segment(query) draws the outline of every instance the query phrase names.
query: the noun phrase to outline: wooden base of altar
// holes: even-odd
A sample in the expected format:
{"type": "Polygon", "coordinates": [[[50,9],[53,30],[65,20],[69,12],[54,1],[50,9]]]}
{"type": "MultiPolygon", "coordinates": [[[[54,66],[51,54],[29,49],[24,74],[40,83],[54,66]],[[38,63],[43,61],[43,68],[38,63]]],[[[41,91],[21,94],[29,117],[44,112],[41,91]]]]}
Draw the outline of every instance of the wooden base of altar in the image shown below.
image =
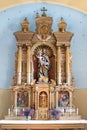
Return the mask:
{"type": "Polygon", "coordinates": [[[56,121],[52,120],[48,121],[50,120],[45,121],[39,120],[26,120],[28,121],[24,120],[19,121],[21,120],[1,120],[0,123],[0,130],[11,130],[15,129],[18,130],[16,129],[29,130],[33,129],[37,130],[35,129],[39,130],[43,130],[42,129],[46,130],[50,129],[51,130],[63,130],[61,129],[66,130],[86,130],[85,127],[85,126],[87,123],[87,121],[85,120],[58,120],[56,121]]]}

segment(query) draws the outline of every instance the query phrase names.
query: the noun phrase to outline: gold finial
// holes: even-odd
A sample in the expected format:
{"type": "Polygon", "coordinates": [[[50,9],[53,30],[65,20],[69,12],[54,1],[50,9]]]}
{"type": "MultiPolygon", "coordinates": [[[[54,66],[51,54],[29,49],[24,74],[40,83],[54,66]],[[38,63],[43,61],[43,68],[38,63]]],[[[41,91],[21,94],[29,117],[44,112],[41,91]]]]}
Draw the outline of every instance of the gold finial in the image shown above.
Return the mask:
{"type": "Polygon", "coordinates": [[[40,17],[38,11],[36,14],[36,18],[39,18],[40,17]]]}
{"type": "Polygon", "coordinates": [[[24,32],[27,32],[28,31],[29,23],[26,17],[25,18],[21,24],[22,28],[23,33],[24,32]]]}
{"type": "Polygon", "coordinates": [[[59,31],[61,32],[65,32],[66,31],[66,27],[67,25],[63,18],[61,16],[61,19],[59,23],[58,22],[59,31]]]}
{"type": "Polygon", "coordinates": [[[43,10],[43,12],[42,16],[46,16],[45,10],[46,12],[47,10],[44,6],[41,10],[42,12],[43,10]]]}

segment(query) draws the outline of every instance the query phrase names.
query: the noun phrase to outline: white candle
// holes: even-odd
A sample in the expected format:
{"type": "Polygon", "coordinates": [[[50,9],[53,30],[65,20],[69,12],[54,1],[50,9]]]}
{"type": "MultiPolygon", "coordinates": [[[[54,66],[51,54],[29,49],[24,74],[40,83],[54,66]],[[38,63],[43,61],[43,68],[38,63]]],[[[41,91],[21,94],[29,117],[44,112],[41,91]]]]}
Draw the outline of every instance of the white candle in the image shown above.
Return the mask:
{"type": "Polygon", "coordinates": [[[70,116],[72,113],[72,108],[70,108],[70,116]]]}
{"type": "Polygon", "coordinates": [[[17,117],[17,108],[15,108],[15,114],[17,117]]]}
{"type": "Polygon", "coordinates": [[[62,114],[64,115],[64,107],[62,110],[62,114]]]}
{"type": "Polygon", "coordinates": [[[78,107],[77,109],[77,116],[78,114],[78,107]]]}
{"type": "Polygon", "coordinates": [[[9,107],[8,112],[9,117],[11,113],[10,108],[9,107]]]}

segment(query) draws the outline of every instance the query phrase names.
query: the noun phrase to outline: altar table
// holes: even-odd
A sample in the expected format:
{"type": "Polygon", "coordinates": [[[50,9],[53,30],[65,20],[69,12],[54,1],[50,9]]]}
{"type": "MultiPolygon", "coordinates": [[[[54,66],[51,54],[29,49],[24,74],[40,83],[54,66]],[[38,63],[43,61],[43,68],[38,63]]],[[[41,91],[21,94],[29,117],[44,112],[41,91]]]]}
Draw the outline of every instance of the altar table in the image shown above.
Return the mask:
{"type": "Polygon", "coordinates": [[[87,124],[87,120],[0,120],[0,130],[4,130],[19,129],[25,130],[36,129],[34,130],[39,129],[39,130],[41,129],[45,129],[45,130],[49,129],[54,130],[62,130],[60,129],[67,130],[86,130],[85,125],[87,124]]]}

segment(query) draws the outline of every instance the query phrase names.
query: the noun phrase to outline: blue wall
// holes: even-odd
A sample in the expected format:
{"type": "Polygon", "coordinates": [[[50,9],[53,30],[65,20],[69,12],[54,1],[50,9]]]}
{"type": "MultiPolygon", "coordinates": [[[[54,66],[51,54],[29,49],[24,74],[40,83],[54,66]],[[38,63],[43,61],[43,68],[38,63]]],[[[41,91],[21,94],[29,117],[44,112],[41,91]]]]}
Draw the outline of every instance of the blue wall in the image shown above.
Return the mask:
{"type": "Polygon", "coordinates": [[[62,16],[67,23],[67,31],[73,32],[74,33],[74,37],[72,38],[71,45],[71,51],[73,55],[72,63],[73,75],[75,79],[75,84],[77,88],[87,88],[87,46],[87,15],[80,12],[76,10],[63,6],[51,4],[43,3],[33,3],[31,4],[27,4],[7,9],[0,12],[0,88],[7,89],[9,89],[12,83],[12,78],[14,73],[15,55],[15,51],[17,50],[16,45],[17,42],[13,34],[15,32],[19,30],[21,30],[20,22],[22,22],[25,17],[27,17],[30,23],[30,30],[35,31],[35,16],[38,11],[40,15],[41,13],[41,9],[42,7],[46,7],[48,11],[47,10],[47,15],[53,17],[53,31],[57,31],[58,29],[57,24],[62,16]]]}

